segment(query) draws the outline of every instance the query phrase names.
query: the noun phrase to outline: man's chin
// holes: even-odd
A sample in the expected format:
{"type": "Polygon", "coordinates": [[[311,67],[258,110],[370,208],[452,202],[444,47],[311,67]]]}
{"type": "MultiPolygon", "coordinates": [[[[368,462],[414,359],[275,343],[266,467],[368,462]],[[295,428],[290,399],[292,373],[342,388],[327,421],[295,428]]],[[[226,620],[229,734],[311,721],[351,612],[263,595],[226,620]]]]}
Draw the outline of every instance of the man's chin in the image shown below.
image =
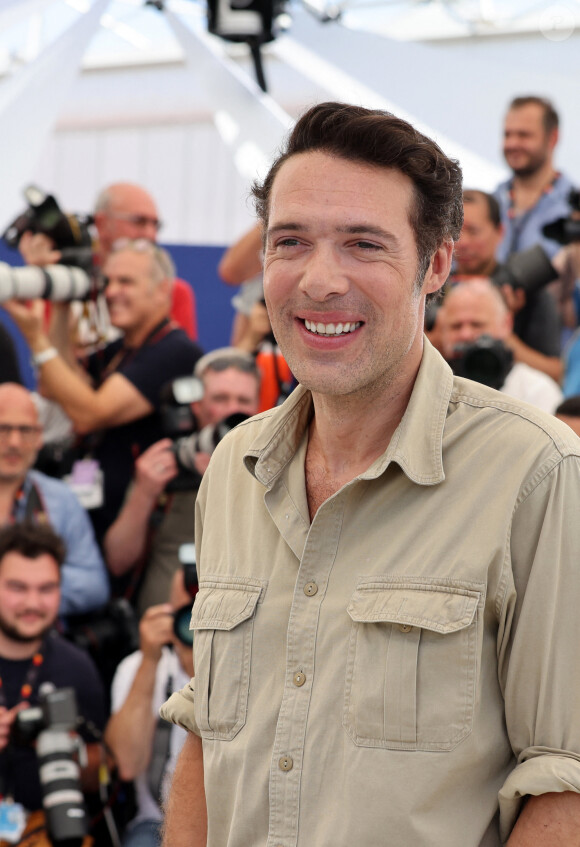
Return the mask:
{"type": "Polygon", "coordinates": [[[21,625],[9,625],[4,622],[0,624],[0,629],[5,636],[15,642],[22,644],[27,644],[35,642],[42,638],[51,628],[52,624],[48,625],[45,619],[35,627],[24,627],[21,625]]]}

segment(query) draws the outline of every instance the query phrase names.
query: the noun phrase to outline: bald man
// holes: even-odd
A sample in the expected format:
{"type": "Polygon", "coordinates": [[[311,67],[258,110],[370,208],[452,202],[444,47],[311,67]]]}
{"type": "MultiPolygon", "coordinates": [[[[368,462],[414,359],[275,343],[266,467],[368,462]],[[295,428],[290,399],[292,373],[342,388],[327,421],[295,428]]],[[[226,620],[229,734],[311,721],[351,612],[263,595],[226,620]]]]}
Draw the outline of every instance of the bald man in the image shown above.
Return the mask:
{"type": "Polygon", "coordinates": [[[36,407],[29,392],[21,386],[13,383],[0,384],[0,526],[27,520],[50,524],[66,545],[66,557],[62,569],[62,590],[60,608],[60,615],[84,613],[103,606],[108,601],[109,585],[106,570],[94,536],[89,518],[74,494],[64,482],[52,478],[32,469],[42,441],[42,432],[39,424],[36,407]]]}
{"type": "MultiPolygon", "coordinates": [[[[95,204],[94,221],[98,236],[98,241],[96,253],[98,263],[103,267],[116,241],[126,238],[131,240],[145,239],[155,243],[162,225],[154,199],[145,189],[135,183],[119,182],[106,187],[99,195],[95,204]]],[[[192,287],[182,279],[175,278],[172,293],[171,318],[186,331],[190,338],[197,340],[197,326],[195,297],[192,287]]]]}
{"type": "MultiPolygon", "coordinates": [[[[458,357],[458,347],[474,344],[483,334],[503,342],[506,348],[513,331],[513,318],[498,288],[489,279],[481,277],[453,286],[447,293],[444,303],[437,316],[437,324],[440,334],[440,341],[443,354],[449,362],[458,357]]],[[[511,367],[500,389],[503,393],[532,404],[552,414],[561,401],[562,393],[556,383],[545,374],[521,362],[516,362],[511,367]]]]}

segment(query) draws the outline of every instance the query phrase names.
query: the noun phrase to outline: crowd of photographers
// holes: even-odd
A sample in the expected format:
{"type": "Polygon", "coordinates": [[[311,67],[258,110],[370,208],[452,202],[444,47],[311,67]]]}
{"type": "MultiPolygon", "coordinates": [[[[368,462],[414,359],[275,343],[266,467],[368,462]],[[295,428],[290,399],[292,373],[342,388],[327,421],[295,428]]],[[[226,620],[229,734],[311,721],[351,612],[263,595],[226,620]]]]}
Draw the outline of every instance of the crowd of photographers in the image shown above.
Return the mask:
{"type": "MultiPolygon", "coordinates": [[[[285,400],[294,382],[271,333],[261,285],[261,231],[257,225],[226,251],[217,270],[225,283],[237,286],[231,347],[204,354],[198,345],[194,289],[177,277],[169,254],[156,243],[161,223],[154,199],[140,187],[119,182],[101,192],[91,219],[64,215],[53,198],[29,188],[28,209],[5,233],[5,240],[19,248],[27,265],[18,269],[0,263],[0,301],[26,338],[38,377],[38,391],[28,392],[21,384],[9,334],[0,328],[0,430],[0,842],[13,843],[35,828],[45,833],[45,843],[80,845],[89,832],[98,844],[152,847],[158,843],[163,800],[184,732],[157,719],[158,706],[193,674],[189,614],[197,588],[192,528],[196,494],[213,449],[224,434],[243,419],[285,400]]],[[[474,188],[464,191],[464,227],[456,246],[454,268],[441,298],[429,304],[425,333],[457,372],[553,413],[580,430],[580,225],[580,195],[554,164],[559,119],[550,102],[537,97],[521,97],[509,104],[504,127],[504,155],[512,176],[492,195],[474,188]]]]}

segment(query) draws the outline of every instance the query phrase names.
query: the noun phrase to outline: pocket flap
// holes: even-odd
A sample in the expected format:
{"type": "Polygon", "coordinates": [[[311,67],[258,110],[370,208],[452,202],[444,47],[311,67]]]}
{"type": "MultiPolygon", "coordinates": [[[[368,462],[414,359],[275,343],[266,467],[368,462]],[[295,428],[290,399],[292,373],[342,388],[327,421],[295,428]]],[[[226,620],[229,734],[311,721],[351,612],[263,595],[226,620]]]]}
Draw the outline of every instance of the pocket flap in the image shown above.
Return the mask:
{"type": "Polygon", "coordinates": [[[211,629],[216,630],[231,630],[253,615],[262,591],[262,585],[257,582],[253,583],[243,582],[201,583],[193,605],[190,629],[199,630],[211,629]]]}
{"type": "Polygon", "coordinates": [[[397,582],[386,584],[383,581],[358,585],[346,610],[353,621],[393,623],[418,627],[445,634],[458,631],[469,626],[473,622],[480,596],[480,591],[448,585],[420,583],[397,582]]]}

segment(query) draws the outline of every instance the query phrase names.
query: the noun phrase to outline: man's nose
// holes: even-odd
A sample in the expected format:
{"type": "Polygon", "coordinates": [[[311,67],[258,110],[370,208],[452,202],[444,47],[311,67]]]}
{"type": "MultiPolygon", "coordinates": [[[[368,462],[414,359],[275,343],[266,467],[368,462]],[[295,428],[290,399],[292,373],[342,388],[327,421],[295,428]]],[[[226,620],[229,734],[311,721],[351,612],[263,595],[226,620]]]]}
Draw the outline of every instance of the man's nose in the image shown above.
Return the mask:
{"type": "Polygon", "coordinates": [[[23,437],[21,432],[18,427],[15,426],[10,429],[9,434],[8,442],[10,446],[14,446],[19,447],[22,445],[23,437]]]}
{"type": "Polygon", "coordinates": [[[335,248],[331,245],[317,245],[305,259],[305,265],[298,288],[312,300],[321,302],[332,297],[346,294],[350,288],[350,284],[347,273],[335,248]]]}

